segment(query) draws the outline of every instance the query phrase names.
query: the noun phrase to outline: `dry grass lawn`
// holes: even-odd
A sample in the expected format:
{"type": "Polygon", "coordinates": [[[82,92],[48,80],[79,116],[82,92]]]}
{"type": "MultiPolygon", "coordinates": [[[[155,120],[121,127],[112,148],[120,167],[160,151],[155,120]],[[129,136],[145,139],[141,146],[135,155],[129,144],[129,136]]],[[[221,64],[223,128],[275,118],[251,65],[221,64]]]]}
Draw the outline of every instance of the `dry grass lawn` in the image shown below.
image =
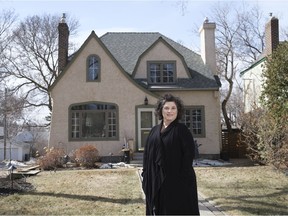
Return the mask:
{"type": "MultiPolygon", "coordinates": [[[[27,178],[26,182],[34,186],[34,190],[10,195],[0,195],[0,215],[145,215],[145,205],[137,171],[137,169],[131,168],[111,169],[104,170],[100,169],[84,170],[62,170],[55,173],[47,171],[41,172],[36,176],[27,178]]],[[[195,167],[198,184],[198,190],[208,198],[224,210],[227,215],[288,215],[288,177],[268,166],[250,166],[239,164],[227,167],[195,167]]]]}
{"type": "Polygon", "coordinates": [[[224,210],[227,215],[288,215],[288,177],[272,168],[269,166],[240,166],[236,167],[232,166],[233,167],[196,167],[195,169],[198,181],[198,190],[208,197],[208,199],[215,203],[224,210]]]}
{"type": "Polygon", "coordinates": [[[138,176],[136,169],[116,169],[110,170],[95,169],[91,170],[62,170],[55,173],[47,171],[39,173],[37,176],[29,177],[26,181],[30,183],[35,187],[34,191],[13,194],[13,195],[0,197],[0,215],[89,215],[145,215],[145,204],[143,200],[141,189],[138,176]]]}

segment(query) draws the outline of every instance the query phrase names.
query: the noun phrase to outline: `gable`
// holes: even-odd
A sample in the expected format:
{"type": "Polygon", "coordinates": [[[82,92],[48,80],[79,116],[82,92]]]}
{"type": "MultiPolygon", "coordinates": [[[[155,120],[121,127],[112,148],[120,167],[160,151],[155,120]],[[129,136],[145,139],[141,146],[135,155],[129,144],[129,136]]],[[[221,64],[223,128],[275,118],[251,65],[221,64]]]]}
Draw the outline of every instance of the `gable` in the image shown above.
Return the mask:
{"type": "Polygon", "coordinates": [[[148,74],[147,67],[148,67],[147,63],[152,61],[171,62],[175,62],[176,71],[178,79],[179,78],[189,78],[191,77],[188,69],[186,64],[181,55],[172,48],[160,38],[148,49],[140,56],[134,70],[133,74],[133,78],[138,79],[143,79],[147,78],[147,72],[148,74]]]}
{"type": "MultiPolygon", "coordinates": [[[[55,88],[65,75],[67,73],[71,74],[70,75],[79,86],[79,80],[86,84],[86,67],[87,65],[86,60],[89,55],[95,55],[100,56],[101,60],[104,55],[105,57],[100,65],[104,66],[103,71],[110,70],[109,68],[105,69],[105,67],[111,67],[112,65],[116,67],[119,73],[125,76],[126,78],[125,82],[129,82],[136,86],[135,87],[139,88],[147,94],[154,96],[156,95],[144,88],[136,82],[124,71],[122,67],[102,42],[97,36],[93,30],[90,35],[83,44],[77,52],[70,56],[70,60],[68,64],[63,71],[57,78],[53,84],[49,89],[50,93],[55,88]],[[82,74],[78,73],[82,72],[82,74]]],[[[114,75],[105,80],[110,80],[106,85],[111,85],[111,77],[113,79],[117,76],[114,75]]],[[[70,81],[64,81],[68,88],[70,88],[72,82],[70,83],[71,79],[70,81]]],[[[102,84],[106,84],[103,81],[102,84]]]]}

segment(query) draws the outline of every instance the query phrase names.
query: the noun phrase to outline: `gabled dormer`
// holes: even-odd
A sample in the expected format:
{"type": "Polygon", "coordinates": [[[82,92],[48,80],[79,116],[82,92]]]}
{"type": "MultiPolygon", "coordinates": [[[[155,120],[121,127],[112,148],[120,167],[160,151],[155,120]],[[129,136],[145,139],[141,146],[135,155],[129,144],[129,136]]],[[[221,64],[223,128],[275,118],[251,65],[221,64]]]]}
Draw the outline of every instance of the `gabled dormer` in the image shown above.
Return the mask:
{"type": "Polygon", "coordinates": [[[191,76],[188,69],[187,65],[182,55],[176,50],[161,36],[148,48],[139,57],[136,65],[132,75],[134,79],[142,79],[146,80],[147,84],[151,86],[160,85],[165,86],[174,85],[178,83],[178,78],[190,78],[191,76]]]}
{"type": "Polygon", "coordinates": [[[177,88],[184,89],[218,89],[219,86],[212,71],[207,64],[205,65],[200,55],[159,33],[135,33],[107,33],[100,38],[107,48],[126,72],[138,83],[142,86],[150,90],[177,88]]]}

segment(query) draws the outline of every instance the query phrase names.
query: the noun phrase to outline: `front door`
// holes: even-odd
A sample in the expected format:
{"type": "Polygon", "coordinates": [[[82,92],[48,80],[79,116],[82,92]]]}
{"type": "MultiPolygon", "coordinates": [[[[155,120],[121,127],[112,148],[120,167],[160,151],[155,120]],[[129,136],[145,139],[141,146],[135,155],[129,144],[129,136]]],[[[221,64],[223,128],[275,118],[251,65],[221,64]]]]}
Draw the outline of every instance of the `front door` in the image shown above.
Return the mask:
{"type": "Polygon", "coordinates": [[[137,139],[138,146],[138,150],[143,152],[146,141],[146,140],[152,127],[155,126],[156,122],[156,119],[154,113],[155,109],[153,108],[140,108],[138,109],[137,118],[137,122],[138,140],[137,139]]]}

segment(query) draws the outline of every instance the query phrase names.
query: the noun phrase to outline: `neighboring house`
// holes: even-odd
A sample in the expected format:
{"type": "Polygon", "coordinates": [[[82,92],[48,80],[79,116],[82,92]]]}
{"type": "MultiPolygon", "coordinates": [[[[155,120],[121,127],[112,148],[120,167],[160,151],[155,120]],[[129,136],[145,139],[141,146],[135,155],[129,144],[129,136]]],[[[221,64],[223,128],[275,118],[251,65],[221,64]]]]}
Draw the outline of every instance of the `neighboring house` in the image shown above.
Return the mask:
{"type": "MultiPolygon", "coordinates": [[[[6,159],[8,160],[12,159],[10,160],[24,161],[29,159],[30,147],[30,145],[32,141],[31,139],[32,135],[25,132],[22,133],[20,133],[15,137],[11,139],[7,139],[6,142],[6,159]]],[[[4,161],[4,148],[5,150],[4,143],[4,138],[3,127],[0,127],[0,161],[4,161]]]]}
{"type": "Polygon", "coordinates": [[[216,71],[215,42],[215,23],[204,22],[200,31],[201,37],[201,56],[159,33],[107,33],[99,38],[93,30],[89,36],[77,52],[68,58],[68,45],[69,29],[63,18],[58,27],[59,31],[59,76],[49,90],[53,101],[53,107],[50,136],[49,147],[57,147],[64,148],[67,154],[84,145],[91,144],[98,149],[100,156],[124,154],[121,150],[124,144],[129,143],[133,152],[143,151],[146,138],[151,128],[158,122],[154,114],[155,104],[160,96],[169,93],[179,97],[183,100],[185,107],[185,116],[182,120],[189,128],[201,146],[199,150],[201,155],[208,158],[219,158],[221,149],[220,99],[219,92],[220,83],[216,71]]]}
{"type": "Polygon", "coordinates": [[[277,18],[273,17],[268,21],[265,27],[265,49],[263,53],[258,57],[257,61],[253,63],[250,67],[245,70],[241,72],[242,80],[243,78],[244,100],[244,112],[247,113],[261,106],[259,99],[262,91],[263,77],[262,75],[266,59],[277,47],[279,43],[279,22],[277,18]]]}

